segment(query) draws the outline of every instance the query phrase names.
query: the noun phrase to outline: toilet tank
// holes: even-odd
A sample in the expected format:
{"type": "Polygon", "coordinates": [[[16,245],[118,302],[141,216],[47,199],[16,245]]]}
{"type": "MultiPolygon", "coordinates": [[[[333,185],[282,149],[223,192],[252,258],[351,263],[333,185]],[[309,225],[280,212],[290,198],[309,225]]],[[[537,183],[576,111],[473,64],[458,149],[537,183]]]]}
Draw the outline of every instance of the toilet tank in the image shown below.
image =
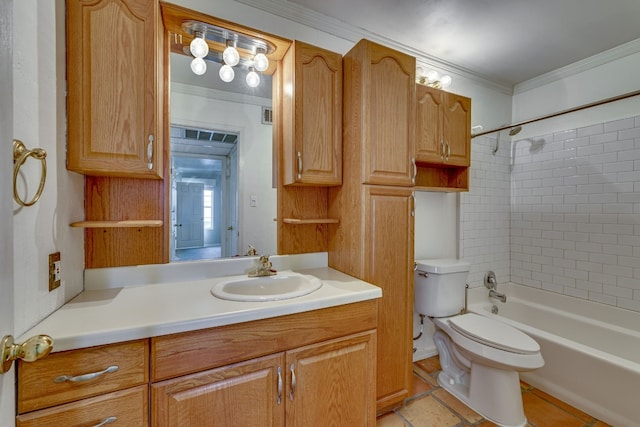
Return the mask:
{"type": "Polygon", "coordinates": [[[470,267],[470,263],[456,259],[428,259],[426,260],[417,260],[414,281],[414,309],[417,313],[432,317],[444,317],[459,314],[464,307],[466,281],[470,267]]]}

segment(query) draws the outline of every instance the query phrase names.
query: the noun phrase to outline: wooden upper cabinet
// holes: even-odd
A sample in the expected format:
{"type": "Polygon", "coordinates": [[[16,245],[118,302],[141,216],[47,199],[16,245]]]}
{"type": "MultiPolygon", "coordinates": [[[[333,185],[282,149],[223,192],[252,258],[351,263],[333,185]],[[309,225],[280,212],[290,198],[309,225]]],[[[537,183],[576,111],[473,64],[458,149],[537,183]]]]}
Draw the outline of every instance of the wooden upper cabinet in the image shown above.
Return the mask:
{"type": "Polygon", "coordinates": [[[416,109],[416,162],[430,164],[441,164],[455,166],[470,166],[470,146],[471,100],[466,97],[418,84],[416,88],[417,100],[416,109]]]}
{"type": "Polygon", "coordinates": [[[284,185],[303,185],[326,186],[340,185],[342,181],[342,58],[339,54],[304,43],[295,41],[282,59],[282,104],[284,185]]]}
{"type": "Polygon", "coordinates": [[[470,166],[471,124],[471,99],[463,96],[448,92],[443,92],[443,104],[444,114],[442,131],[447,150],[445,157],[447,164],[459,166],[470,166]]]}
{"type": "Polygon", "coordinates": [[[67,169],[88,175],[148,178],[163,178],[163,142],[161,136],[161,98],[159,94],[162,84],[160,64],[162,36],[158,0],[67,0],[67,18],[68,140],[67,169]]]}
{"type": "Polygon", "coordinates": [[[344,98],[345,102],[345,137],[356,141],[360,151],[355,158],[349,160],[351,167],[357,167],[361,163],[361,183],[406,186],[413,186],[414,168],[413,164],[415,128],[415,58],[367,40],[362,40],[344,56],[345,75],[352,83],[349,88],[345,88],[344,98]]]}

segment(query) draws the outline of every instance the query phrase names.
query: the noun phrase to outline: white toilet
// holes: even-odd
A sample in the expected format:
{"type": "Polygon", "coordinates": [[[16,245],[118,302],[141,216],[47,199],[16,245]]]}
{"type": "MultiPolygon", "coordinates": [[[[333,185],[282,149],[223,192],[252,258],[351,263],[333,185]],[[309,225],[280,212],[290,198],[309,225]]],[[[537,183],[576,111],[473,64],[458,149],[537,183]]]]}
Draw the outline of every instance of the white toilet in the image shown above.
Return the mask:
{"type": "Polygon", "coordinates": [[[470,264],[461,260],[451,259],[416,260],[415,281],[415,311],[431,318],[436,328],[434,339],[439,355],[442,371],[438,377],[439,384],[464,403],[489,420],[501,426],[525,426],[527,421],[524,413],[518,373],[539,368],[545,364],[538,343],[522,332],[500,321],[473,313],[461,314],[464,308],[466,281],[470,264]]]}

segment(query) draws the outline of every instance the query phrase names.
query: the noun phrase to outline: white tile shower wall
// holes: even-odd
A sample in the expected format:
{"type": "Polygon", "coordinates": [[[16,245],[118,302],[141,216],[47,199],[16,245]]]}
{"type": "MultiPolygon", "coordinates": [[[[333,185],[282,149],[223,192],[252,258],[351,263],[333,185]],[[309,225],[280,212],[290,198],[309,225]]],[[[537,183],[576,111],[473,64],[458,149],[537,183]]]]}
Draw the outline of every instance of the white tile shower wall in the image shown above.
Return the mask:
{"type": "Polygon", "coordinates": [[[467,280],[470,287],[483,286],[485,272],[494,270],[499,284],[510,282],[510,246],[509,242],[510,216],[510,152],[509,145],[504,139],[500,142],[498,151],[493,155],[497,139],[495,135],[473,138],[471,147],[470,191],[460,194],[460,258],[470,262],[472,266],[467,280]]]}
{"type": "Polygon", "coordinates": [[[515,141],[513,147],[511,234],[511,281],[522,284],[632,310],[640,311],[640,116],[515,141]]]}

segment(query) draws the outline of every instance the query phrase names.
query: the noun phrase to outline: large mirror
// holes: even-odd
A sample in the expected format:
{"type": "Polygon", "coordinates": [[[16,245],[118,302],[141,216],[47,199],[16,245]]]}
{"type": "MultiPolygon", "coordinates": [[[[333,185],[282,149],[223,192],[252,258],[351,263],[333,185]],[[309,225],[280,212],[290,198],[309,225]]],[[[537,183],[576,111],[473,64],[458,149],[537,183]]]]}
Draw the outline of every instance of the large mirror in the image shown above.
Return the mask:
{"type": "Polygon", "coordinates": [[[219,75],[220,64],[207,61],[207,71],[202,75],[193,74],[190,65],[192,57],[171,52],[170,56],[171,90],[170,96],[171,150],[171,198],[170,217],[172,225],[170,244],[170,262],[238,256],[246,255],[251,245],[260,254],[276,254],[276,190],[273,184],[271,105],[272,92],[271,75],[263,74],[257,88],[249,88],[245,81],[246,70],[236,68],[234,81],[227,83],[221,81],[219,75]]]}

